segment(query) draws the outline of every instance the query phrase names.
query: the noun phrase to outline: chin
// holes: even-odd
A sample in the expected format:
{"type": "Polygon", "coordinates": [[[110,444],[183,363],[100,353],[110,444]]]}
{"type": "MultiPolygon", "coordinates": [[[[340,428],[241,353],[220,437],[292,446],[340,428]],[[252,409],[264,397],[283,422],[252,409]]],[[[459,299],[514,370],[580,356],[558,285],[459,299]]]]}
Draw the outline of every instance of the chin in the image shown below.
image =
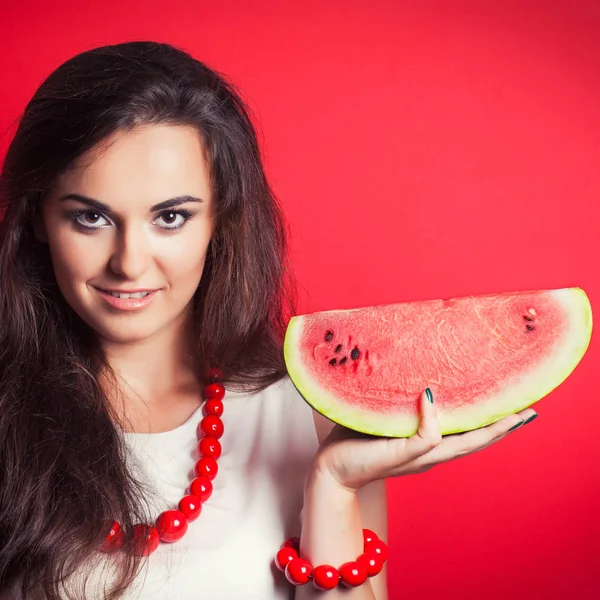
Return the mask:
{"type": "Polygon", "coordinates": [[[126,326],[122,327],[104,327],[92,325],[93,329],[101,339],[114,344],[133,344],[141,342],[151,337],[161,330],[155,326],[150,328],[126,326]]]}

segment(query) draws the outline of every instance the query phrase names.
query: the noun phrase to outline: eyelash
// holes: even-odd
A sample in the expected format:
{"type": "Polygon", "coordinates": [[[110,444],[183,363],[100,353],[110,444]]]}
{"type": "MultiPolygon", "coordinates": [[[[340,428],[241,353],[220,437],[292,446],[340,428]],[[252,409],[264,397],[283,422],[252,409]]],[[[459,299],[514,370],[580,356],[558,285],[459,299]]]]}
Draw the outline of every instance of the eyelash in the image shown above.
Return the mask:
{"type": "MultiPolygon", "coordinates": [[[[78,221],[79,218],[85,215],[95,215],[104,219],[110,222],[110,220],[104,215],[102,213],[91,210],[80,209],[70,212],[68,216],[75,226],[85,232],[89,232],[102,229],[107,225],[96,226],[90,225],[85,225],[78,221]]],[[[165,210],[160,212],[157,218],[170,214],[181,216],[184,220],[180,225],[163,227],[159,226],[159,229],[166,231],[174,231],[182,229],[185,225],[193,216],[191,212],[185,209],[180,209],[176,210],[165,210]]]]}

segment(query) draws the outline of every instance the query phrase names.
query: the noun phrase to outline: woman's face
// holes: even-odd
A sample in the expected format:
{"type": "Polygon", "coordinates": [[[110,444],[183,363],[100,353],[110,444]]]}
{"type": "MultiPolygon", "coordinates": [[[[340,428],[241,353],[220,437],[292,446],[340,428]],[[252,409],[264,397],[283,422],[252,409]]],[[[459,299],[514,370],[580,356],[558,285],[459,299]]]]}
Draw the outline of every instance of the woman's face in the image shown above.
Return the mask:
{"type": "Polygon", "coordinates": [[[101,339],[114,343],[130,343],[146,339],[166,329],[184,326],[191,307],[191,301],[202,275],[208,245],[214,230],[214,210],[208,163],[205,157],[200,134],[190,126],[150,125],[116,135],[100,148],[83,157],[59,179],[57,186],[42,204],[41,217],[35,226],[37,238],[48,243],[57,282],[64,297],[78,315],[96,331],[101,339]]]}

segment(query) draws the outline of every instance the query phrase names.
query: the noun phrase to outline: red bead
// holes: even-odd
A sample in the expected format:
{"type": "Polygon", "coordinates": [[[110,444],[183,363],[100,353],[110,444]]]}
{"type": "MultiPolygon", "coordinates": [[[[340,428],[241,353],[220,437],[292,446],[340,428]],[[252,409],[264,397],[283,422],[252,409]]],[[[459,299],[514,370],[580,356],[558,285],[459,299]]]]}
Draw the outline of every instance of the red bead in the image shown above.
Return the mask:
{"type": "Polygon", "coordinates": [[[179,510],[183,513],[187,521],[190,522],[194,521],[200,514],[202,509],[202,503],[199,497],[192,495],[185,495],[180,501],[178,505],[179,510]]]}
{"type": "Polygon", "coordinates": [[[212,383],[205,387],[205,397],[208,401],[208,399],[215,399],[222,400],[225,395],[225,388],[219,383],[212,383]]]}
{"type": "Polygon", "coordinates": [[[121,547],[122,543],[123,536],[123,532],[121,526],[117,521],[113,521],[110,525],[110,530],[106,536],[105,540],[100,547],[100,551],[105,552],[111,552],[115,551],[121,547]]]}
{"type": "Polygon", "coordinates": [[[220,417],[222,416],[224,410],[224,406],[222,401],[214,398],[206,401],[203,407],[203,413],[205,416],[211,414],[220,417]]]}
{"type": "Polygon", "coordinates": [[[363,529],[363,534],[364,546],[366,550],[367,545],[372,542],[379,539],[376,533],[371,530],[367,529],[363,529]]]}
{"type": "Polygon", "coordinates": [[[205,477],[198,477],[191,482],[190,487],[190,493],[200,499],[202,503],[206,502],[211,495],[213,490],[213,486],[211,481],[205,477]]]}
{"type": "Polygon", "coordinates": [[[339,571],[330,565],[324,565],[326,564],[315,567],[312,574],[313,584],[316,589],[323,591],[334,589],[338,585],[339,579],[339,571]]]}
{"type": "Polygon", "coordinates": [[[135,545],[134,552],[136,555],[147,556],[156,550],[159,544],[160,538],[159,532],[155,527],[144,524],[137,524],[133,526],[133,532],[135,545]]]}
{"type": "Polygon", "coordinates": [[[185,515],[180,510],[169,510],[160,514],[156,521],[156,528],[163,542],[172,543],[177,541],[182,538],[187,531],[188,525],[185,515]]]}
{"type": "Polygon", "coordinates": [[[354,560],[349,562],[345,563],[339,568],[340,579],[343,585],[347,587],[356,587],[362,585],[366,580],[367,576],[367,572],[364,566],[354,560]]]}
{"type": "Polygon", "coordinates": [[[298,553],[299,552],[300,540],[298,537],[292,537],[287,540],[284,543],[281,547],[284,548],[284,547],[291,548],[295,549],[298,553]]]}
{"type": "Polygon", "coordinates": [[[278,552],[275,559],[275,563],[277,567],[280,571],[284,571],[289,562],[293,559],[298,557],[298,553],[294,549],[286,547],[282,547],[278,552]]]}
{"type": "Polygon", "coordinates": [[[223,377],[223,372],[216,368],[210,368],[207,372],[207,377],[208,381],[212,383],[216,383],[222,381],[223,377]]]}
{"type": "Polygon", "coordinates": [[[388,554],[388,549],[386,544],[382,540],[378,539],[370,543],[365,546],[365,552],[373,552],[380,556],[383,561],[387,560],[388,554]]]}
{"type": "Polygon", "coordinates": [[[220,457],[222,452],[222,447],[218,439],[210,436],[205,436],[200,439],[198,445],[198,453],[202,456],[208,456],[212,457],[216,459],[220,457]]]}
{"type": "Polygon", "coordinates": [[[370,551],[360,555],[356,561],[365,567],[368,576],[371,577],[376,575],[380,573],[383,567],[385,561],[381,557],[380,555],[370,551]]]}
{"type": "Polygon", "coordinates": [[[304,585],[309,581],[312,573],[312,565],[307,560],[297,557],[299,558],[293,558],[287,565],[285,569],[285,575],[289,582],[295,585],[304,585]]]}
{"type": "Polygon", "coordinates": [[[204,435],[209,436],[216,438],[220,438],[223,434],[224,429],[223,424],[220,418],[214,415],[207,415],[201,420],[200,424],[200,428],[204,435]]]}
{"type": "Polygon", "coordinates": [[[204,456],[197,461],[195,465],[195,473],[197,477],[204,477],[210,480],[214,480],[217,474],[218,470],[218,465],[216,461],[213,457],[208,456],[204,456]]]}

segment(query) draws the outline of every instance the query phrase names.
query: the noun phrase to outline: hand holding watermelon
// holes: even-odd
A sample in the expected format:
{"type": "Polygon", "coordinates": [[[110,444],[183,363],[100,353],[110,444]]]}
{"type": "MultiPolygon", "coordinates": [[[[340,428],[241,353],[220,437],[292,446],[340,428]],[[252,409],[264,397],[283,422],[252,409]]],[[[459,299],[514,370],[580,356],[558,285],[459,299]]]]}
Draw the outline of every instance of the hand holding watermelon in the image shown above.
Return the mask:
{"type": "Polygon", "coordinates": [[[349,490],[356,491],[376,480],[424,472],[436,465],[479,451],[502,439],[515,426],[531,420],[537,414],[535,410],[528,408],[485,427],[464,433],[442,436],[435,403],[429,401],[425,390],[420,397],[421,418],[417,432],[409,438],[389,438],[373,437],[336,425],[321,446],[316,458],[315,470],[331,475],[337,483],[349,490]]]}

